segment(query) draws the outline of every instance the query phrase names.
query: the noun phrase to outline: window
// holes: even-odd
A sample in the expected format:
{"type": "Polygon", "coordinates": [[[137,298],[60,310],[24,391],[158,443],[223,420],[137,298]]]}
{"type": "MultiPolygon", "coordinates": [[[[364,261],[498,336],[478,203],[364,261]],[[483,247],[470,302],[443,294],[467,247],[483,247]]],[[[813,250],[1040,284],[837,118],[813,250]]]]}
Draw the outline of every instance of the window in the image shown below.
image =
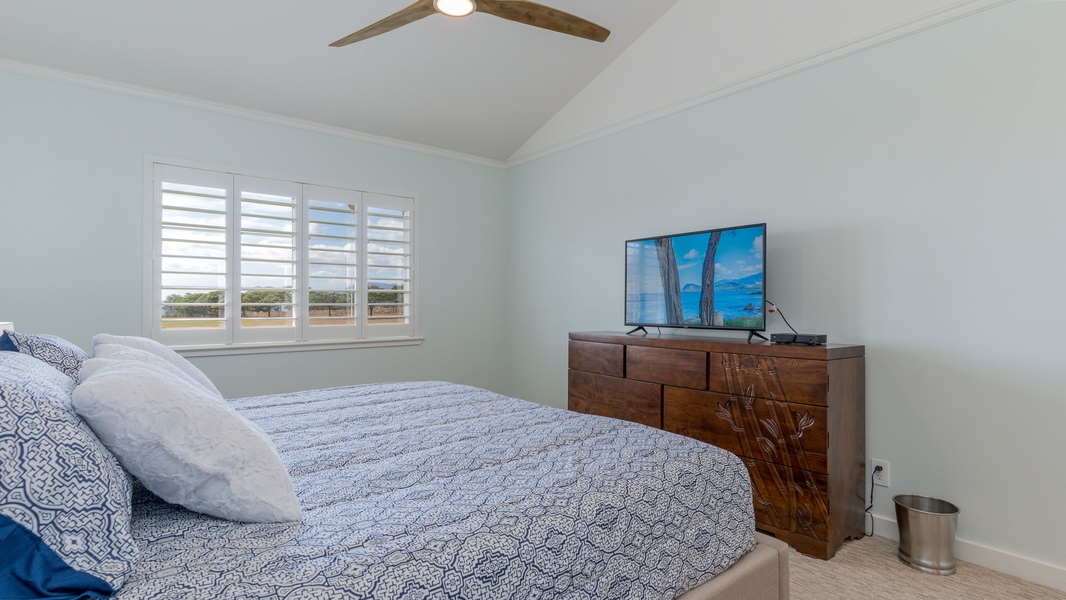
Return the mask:
{"type": "Polygon", "coordinates": [[[413,339],[417,336],[415,268],[415,199],[153,162],[152,169],[151,283],[146,295],[146,324],[151,336],[169,345],[214,348],[247,348],[413,339]]]}

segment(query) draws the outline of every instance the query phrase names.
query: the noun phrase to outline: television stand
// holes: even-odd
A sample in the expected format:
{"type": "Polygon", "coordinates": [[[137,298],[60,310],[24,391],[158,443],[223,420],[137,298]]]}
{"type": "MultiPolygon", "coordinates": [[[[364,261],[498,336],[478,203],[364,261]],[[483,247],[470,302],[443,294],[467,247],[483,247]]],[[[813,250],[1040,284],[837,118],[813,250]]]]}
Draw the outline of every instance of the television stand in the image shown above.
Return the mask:
{"type": "Polygon", "coordinates": [[[644,326],[638,326],[633,329],[627,332],[626,331],[626,335],[630,335],[639,331],[642,331],[646,336],[648,333],[644,326]]]}
{"type": "Polygon", "coordinates": [[[757,337],[765,341],[770,341],[763,335],[755,330],[749,330],[749,335],[747,339],[747,343],[751,343],[753,337],[757,337]]]}

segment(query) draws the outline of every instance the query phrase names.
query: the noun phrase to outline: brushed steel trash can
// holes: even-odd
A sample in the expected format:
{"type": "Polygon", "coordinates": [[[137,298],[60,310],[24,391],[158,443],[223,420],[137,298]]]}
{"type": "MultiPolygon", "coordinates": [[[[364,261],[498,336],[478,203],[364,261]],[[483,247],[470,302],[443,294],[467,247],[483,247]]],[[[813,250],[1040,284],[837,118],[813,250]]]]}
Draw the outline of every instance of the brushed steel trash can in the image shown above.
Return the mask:
{"type": "Polygon", "coordinates": [[[893,498],[899,532],[899,541],[898,556],[902,562],[922,572],[939,575],[949,575],[956,573],[956,562],[954,554],[954,546],[959,508],[952,503],[939,499],[917,495],[898,495],[893,498]]]}

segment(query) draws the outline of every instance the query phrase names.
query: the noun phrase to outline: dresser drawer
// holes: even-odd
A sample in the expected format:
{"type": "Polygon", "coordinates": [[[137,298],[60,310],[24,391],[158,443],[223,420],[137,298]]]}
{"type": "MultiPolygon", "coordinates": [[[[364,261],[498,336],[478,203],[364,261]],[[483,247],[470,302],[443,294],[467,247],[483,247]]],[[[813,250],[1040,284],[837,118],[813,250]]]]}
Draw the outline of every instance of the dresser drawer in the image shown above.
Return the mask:
{"type": "Polygon", "coordinates": [[[707,352],[639,346],[626,346],[626,378],[664,384],[673,386],[703,390],[707,389],[707,352]]]}
{"type": "Polygon", "coordinates": [[[826,475],[793,469],[753,459],[743,459],[751,474],[756,526],[767,526],[771,529],[788,531],[824,542],[828,539],[829,529],[828,480],[826,475]]]}
{"type": "Polygon", "coordinates": [[[740,456],[824,474],[828,473],[827,409],[821,406],[799,405],[756,398],[746,398],[717,393],[668,387],[664,389],[663,408],[663,429],[691,437],[721,447],[740,456]]]}
{"type": "Polygon", "coordinates": [[[568,375],[569,384],[568,407],[572,411],[621,419],[654,427],[661,428],[661,404],[662,386],[650,383],[628,380],[570,369],[568,375]]]}
{"type": "Polygon", "coordinates": [[[624,376],[624,346],[619,344],[611,344],[570,340],[568,356],[569,368],[587,372],[602,374],[620,378],[624,376]]]}
{"type": "Polygon", "coordinates": [[[760,398],[783,400],[795,403],[826,405],[829,386],[827,361],[741,354],[710,352],[709,357],[709,390],[717,392],[740,395],[753,395],[760,398]]]}

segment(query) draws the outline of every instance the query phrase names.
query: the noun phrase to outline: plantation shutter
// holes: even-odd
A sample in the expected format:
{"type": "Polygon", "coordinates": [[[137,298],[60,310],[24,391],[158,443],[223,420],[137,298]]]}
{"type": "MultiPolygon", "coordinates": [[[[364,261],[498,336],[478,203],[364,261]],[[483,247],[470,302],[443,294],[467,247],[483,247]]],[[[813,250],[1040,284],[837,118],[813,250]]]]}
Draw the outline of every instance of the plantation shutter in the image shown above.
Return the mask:
{"type": "Polygon", "coordinates": [[[364,278],[367,284],[365,297],[366,307],[366,337],[401,336],[412,336],[414,331],[413,288],[413,199],[377,194],[364,194],[366,215],[364,222],[366,232],[365,237],[366,269],[364,278]]]}
{"type": "Polygon", "coordinates": [[[239,319],[232,320],[234,343],[294,341],[300,339],[296,322],[303,307],[297,295],[299,245],[302,231],[301,186],[296,183],[242,176],[236,176],[236,188],[238,197],[239,227],[234,227],[235,245],[239,250],[239,259],[233,270],[240,276],[231,280],[234,297],[239,298],[239,319]]]}
{"type": "Polygon", "coordinates": [[[229,205],[232,194],[232,177],[227,174],[156,164],[154,177],[156,218],[159,224],[154,256],[154,288],[157,292],[155,337],[164,343],[175,345],[221,344],[226,342],[227,298],[229,205]]]}
{"type": "Polygon", "coordinates": [[[343,189],[305,185],[307,233],[306,255],[307,279],[303,289],[307,289],[308,323],[306,339],[315,340],[360,338],[361,326],[359,292],[359,235],[361,215],[361,193],[343,189]]]}

